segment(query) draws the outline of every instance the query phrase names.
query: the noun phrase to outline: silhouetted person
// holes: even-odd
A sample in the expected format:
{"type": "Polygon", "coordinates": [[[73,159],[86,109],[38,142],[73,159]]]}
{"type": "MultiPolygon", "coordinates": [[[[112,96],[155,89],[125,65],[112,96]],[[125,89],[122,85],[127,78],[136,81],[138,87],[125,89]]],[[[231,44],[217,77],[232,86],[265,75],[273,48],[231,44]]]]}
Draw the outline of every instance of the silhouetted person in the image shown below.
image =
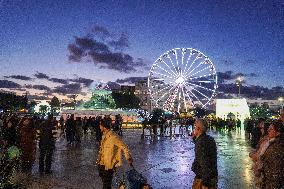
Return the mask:
{"type": "Polygon", "coordinates": [[[49,115],[47,120],[41,124],[39,132],[39,149],[40,153],[39,162],[39,171],[41,174],[44,173],[44,172],[48,174],[51,173],[51,166],[53,153],[55,149],[55,137],[52,135],[54,134],[53,132],[55,129],[53,121],[53,116],[51,115],[49,115]]]}

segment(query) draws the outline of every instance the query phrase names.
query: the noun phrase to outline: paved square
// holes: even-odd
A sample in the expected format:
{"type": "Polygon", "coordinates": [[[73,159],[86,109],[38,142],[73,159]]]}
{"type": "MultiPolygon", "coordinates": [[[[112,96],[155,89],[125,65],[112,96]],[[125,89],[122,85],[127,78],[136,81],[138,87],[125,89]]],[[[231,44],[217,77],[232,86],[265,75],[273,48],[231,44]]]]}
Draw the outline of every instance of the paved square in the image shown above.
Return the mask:
{"type": "MultiPolygon", "coordinates": [[[[169,137],[153,139],[149,138],[141,139],[140,135],[142,131],[138,129],[129,129],[124,132],[123,140],[128,144],[134,160],[134,167],[146,177],[148,181],[154,189],[162,189],[169,188],[182,189],[191,188],[192,183],[194,178],[194,174],[191,170],[191,165],[194,158],[194,143],[190,137],[185,138],[176,138],[170,139],[169,137]]],[[[53,170],[53,174],[49,176],[40,177],[38,173],[38,161],[34,166],[32,182],[29,189],[42,188],[62,189],[60,188],[77,189],[81,188],[88,189],[98,189],[102,188],[102,184],[98,174],[97,167],[95,163],[98,151],[98,144],[92,136],[84,137],[80,146],[67,146],[65,139],[61,138],[57,143],[57,148],[54,155],[53,170]]],[[[212,131],[208,133],[215,138],[217,144],[218,154],[218,167],[219,179],[218,184],[219,188],[241,189],[255,188],[253,183],[252,162],[248,156],[250,149],[248,142],[245,138],[244,133],[235,132],[227,133],[219,133],[212,131]]],[[[125,167],[118,169],[118,175],[122,177],[122,172],[130,169],[125,161],[125,167]]],[[[114,188],[116,188],[114,179],[114,188]]]]}

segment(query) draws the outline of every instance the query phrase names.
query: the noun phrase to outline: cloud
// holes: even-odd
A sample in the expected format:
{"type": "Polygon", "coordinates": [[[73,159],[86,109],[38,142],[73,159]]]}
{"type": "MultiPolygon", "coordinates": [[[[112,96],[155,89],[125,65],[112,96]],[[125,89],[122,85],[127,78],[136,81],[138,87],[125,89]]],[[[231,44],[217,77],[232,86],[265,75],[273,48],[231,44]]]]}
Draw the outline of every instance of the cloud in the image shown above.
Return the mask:
{"type": "Polygon", "coordinates": [[[50,100],[50,98],[46,95],[29,95],[29,99],[36,100],[50,100]]]}
{"type": "Polygon", "coordinates": [[[113,47],[116,50],[121,50],[121,51],[125,49],[125,48],[129,48],[130,45],[129,40],[127,34],[123,33],[118,40],[113,40],[109,42],[109,45],[113,47]]]}
{"type": "MultiPolygon", "coordinates": [[[[241,88],[241,95],[248,98],[254,98],[273,99],[277,99],[282,94],[283,96],[284,88],[279,86],[271,88],[271,89],[264,87],[260,86],[256,86],[252,85],[253,86],[242,85],[241,88]]],[[[230,84],[219,84],[218,87],[218,93],[220,94],[219,97],[224,97],[224,93],[225,94],[229,97],[231,97],[231,94],[238,94],[239,89],[237,85],[233,83],[228,83],[230,84]]]]}
{"type": "Polygon", "coordinates": [[[97,26],[96,32],[94,36],[90,35],[83,37],[75,37],[74,42],[68,45],[69,57],[70,62],[86,62],[91,61],[101,69],[106,69],[115,70],[124,73],[129,73],[137,71],[137,67],[144,67],[148,65],[146,63],[143,59],[139,58],[135,60],[132,56],[126,53],[122,52],[124,49],[130,47],[128,37],[125,33],[121,34],[117,40],[110,37],[106,40],[100,40],[97,35],[98,31],[106,35],[110,36],[108,31],[102,27],[97,26]]]}
{"type": "Polygon", "coordinates": [[[51,78],[47,80],[57,83],[66,84],[70,83],[69,82],[69,80],[67,79],[51,78]]]}
{"type": "Polygon", "coordinates": [[[49,75],[48,77],[47,75],[43,73],[37,72],[34,76],[39,79],[49,79],[49,75]]]}
{"type": "Polygon", "coordinates": [[[12,81],[6,80],[0,80],[0,88],[15,88],[13,89],[17,88],[21,88],[21,84],[20,86],[19,84],[12,81]]]}
{"type": "Polygon", "coordinates": [[[110,33],[105,27],[96,25],[92,28],[92,32],[95,34],[100,35],[104,38],[106,37],[110,37],[112,35],[110,33]]]}
{"type": "Polygon", "coordinates": [[[81,78],[74,79],[70,79],[70,81],[77,83],[81,83],[82,84],[86,87],[88,87],[92,84],[94,80],[80,77],[81,78]]]}
{"type": "Polygon", "coordinates": [[[111,90],[116,90],[120,89],[120,85],[116,82],[108,82],[107,84],[111,90]]]}
{"type": "Polygon", "coordinates": [[[224,83],[225,81],[235,79],[232,71],[228,71],[224,72],[217,72],[218,79],[218,83],[224,83]]]}
{"type": "Polygon", "coordinates": [[[48,87],[44,85],[33,85],[33,89],[43,90],[47,91],[51,91],[52,90],[48,87]]]}
{"type": "Polygon", "coordinates": [[[10,78],[15,79],[28,81],[33,79],[31,78],[26,76],[18,75],[12,75],[10,76],[5,76],[5,78],[10,78]]]}
{"type": "Polygon", "coordinates": [[[117,79],[116,82],[119,83],[125,83],[134,84],[135,82],[142,81],[147,81],[148,78],[146,77],[128,77],[124,79],[117,79]]]}
{"type": "Polygon", "coordinates": [[[30,89],[35,89],[40,90],[51,91],[51,88],[47,87],[49,86],[41,85],[33,85],[27,84],[29,85],[25,85],[25,88],[30,89]]]}
{"type": "Polygon", "coordinates": [[[82,90],[81,84],[77,83],[72,83],[74,84],[68,84],[61,86],[54,87],[56,88],[52,91],[55,93],[66,94],[77,94],[81,93],[81,89],[82,90]]]}
{"type": "MultiPolygon", "coordinates": [[[[233,75],[233,71],[227,71],[225,72],[217,72],[218,79],[218,83],[223,83],[227,81],[234,80],[235,80],[239,77],[258,77],[258,75],[254,73],[245,74],[243,73],[239,73],[241,72],[234,74],[233,75]]],[[[243,83],[245,81],[244,79],[243,83]]]]}

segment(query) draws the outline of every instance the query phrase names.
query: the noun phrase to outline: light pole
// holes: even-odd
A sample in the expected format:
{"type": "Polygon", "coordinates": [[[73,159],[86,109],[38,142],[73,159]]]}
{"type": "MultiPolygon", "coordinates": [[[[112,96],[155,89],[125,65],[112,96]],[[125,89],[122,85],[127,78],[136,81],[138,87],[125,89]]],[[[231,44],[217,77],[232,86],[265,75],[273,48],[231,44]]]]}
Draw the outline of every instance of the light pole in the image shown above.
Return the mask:
{"type": "Polygon", "coordinates": [[[242,80],[243,82],[243,77],[239,76],[236,80],[236,84],[238,87],[238,94],[239,98],[240,96],[241,91],[240,91],[242,80]]]}
{"type": "Polygon", "coordinates": [[[280,111],[280,115],[282,113],[283,109],[283,101],[284,101],[283,97],[279,97],[278,100],[280,103],[281,108],[280,111]]]}

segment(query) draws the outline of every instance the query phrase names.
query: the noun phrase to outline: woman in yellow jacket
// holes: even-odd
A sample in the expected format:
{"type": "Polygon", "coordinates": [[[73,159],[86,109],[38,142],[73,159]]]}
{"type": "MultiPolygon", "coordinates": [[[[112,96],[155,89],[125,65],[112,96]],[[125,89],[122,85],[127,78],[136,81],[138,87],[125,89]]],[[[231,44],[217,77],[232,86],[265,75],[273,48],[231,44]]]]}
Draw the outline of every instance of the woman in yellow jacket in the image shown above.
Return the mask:
{"type": "Polygon", "coordinates": [[[122,153],[123,151],[124,155],[128,162],[130,166],[132,166],[133,160],[130,154],[128,147],[117,134],[110,130],[111,126],[111,122],[110,121],[106,119],[102,119],[100,122],[100,129],[103,134],[97,161],[99,170],[99,174],[102,180],[103,184],[103,189],[111,189],[112,180],[113,176],[114,168],[121,166],[122,166],[122,153]]]}

